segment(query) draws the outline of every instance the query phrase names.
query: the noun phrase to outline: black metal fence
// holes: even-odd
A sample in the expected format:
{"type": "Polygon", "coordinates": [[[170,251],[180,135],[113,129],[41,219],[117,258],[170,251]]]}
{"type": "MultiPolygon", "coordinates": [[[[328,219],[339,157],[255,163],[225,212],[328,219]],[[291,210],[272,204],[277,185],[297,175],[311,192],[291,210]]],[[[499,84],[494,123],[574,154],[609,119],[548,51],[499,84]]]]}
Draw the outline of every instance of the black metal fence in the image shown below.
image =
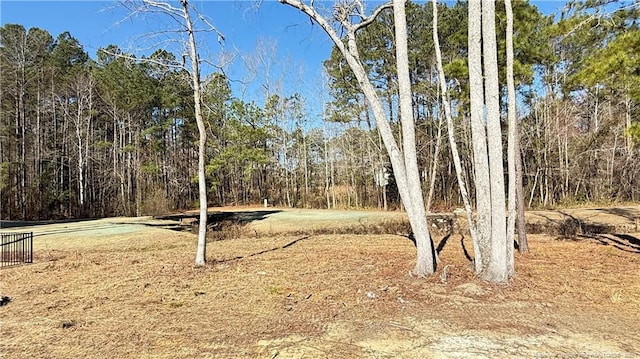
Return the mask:
{"type": "Polygon", "coordinates": [[[12,266],[24,263],[33,263],[33,232],[28,233],[0,233],[0,267],[12,266]]]}

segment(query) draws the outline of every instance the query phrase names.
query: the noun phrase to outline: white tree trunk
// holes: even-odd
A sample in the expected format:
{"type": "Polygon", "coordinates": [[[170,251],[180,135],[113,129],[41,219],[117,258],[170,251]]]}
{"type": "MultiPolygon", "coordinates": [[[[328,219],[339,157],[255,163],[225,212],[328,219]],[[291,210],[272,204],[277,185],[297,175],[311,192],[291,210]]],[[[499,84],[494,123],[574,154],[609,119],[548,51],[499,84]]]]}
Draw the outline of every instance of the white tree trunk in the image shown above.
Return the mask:
{"type": "Polygon", "coordinates": [[[181,4],[184,12],[184,19],[188,31],[191,62],[191,74],[193,89],[195,115],[199,133],[198,173],[199,201],[200,219],[199,223],[198,240],[195,264],[197,266],[201,266],[206,264],[206,241],[207,219],[207,197],[205,171],[206,130],[202,114],[199,63],[194,32],[188,6],[188,0],[181,0],[181,4]]]}
{"type": "Polygon", "coordinates": [[[507,260],[508,276],[514,275],[514,256],[515,226],[517,214],[516,210],[517,206],[517,183],[516,178],[519,175],[516,170],[516,163],[517,119],[514,74],[513,26],[513,16],[511,0],[505,0],[506,20],[507,24],[506,31],[506,75],[508,98],[507,120],[508,124],[508,146],[507,150],[508,172],[508,219],[506,231],[507,260]]]}
{"type": "Polygon", "coordinates": [[[429,178],[429,188],[427,197],[426,210],[427,212],[431,212],[431,210],[437,177],[440,151],[442,144],[442,120],[439,110],[438,121],[438,127],[436,137],[436,142],[432,161],[431,166],[429,178]]]}
{"type": "MultiPolygon", "coordinates": [[[[433,10],[433,36],[438,74],[438,80],[440,84],[441,90],[442,101],[444,109],[447,126],[448,136],[458,184],[467,217],[471,237],[474,248],[478,248],[476,224],[473,215],[472,207],[468,196],[467,185],[464,180],[462,170],[460,158],[455,137],[455,132],[448,93],[446,79],[442,64],[442,58],[438,33],[438,15],[437,0],[432,0],[433,10]]],[[[476,266],[480,263],[477,259],[476,266]]]]}
{"type": "Polygon", "coordinates": [[[486,132],[483,118],[484,108],[484,91],[482,65],[482,8],[480,0],[470,0],[468,4],[468,26],[468,59],[470,90],[470,115],[474,160],[474,181],[476,192],[477,228],[477,246],[474,250],[475,260],[475,268],[477,273],[482,273],[488,264],[490,256],[491,220],[490,182],[486,132]]]}
{"type": "Polygon", "coordinates": [[[487,280],[494,282],[503,282],[509,279],[509,271],[507,267],[507,247],[504,181],[503,152],[500,118],[500,97],[497,57],[497,43],[495,25],[495,2],[486,0],[482,5],[482,35],[485,87],[485,96],[489,168],[490,177],[491,223],[491,257],[488,263],[488,268],[483,272],[482,277],[487,280]]]}
{"type": "MultiPolygon", "coordinates": [[[[419,178],[419,174],[415,178],[409,179],[408,173],[417,174],[417,164],[410,164],[411,168],[406,167],[405,159],[412,157],[403,157],[394,136],[383,106],[375,88],[368,78],[367,73],[360,59],[357,47],[355,34],[357,30],[371,23],[374,19],[387,5],[377,8],[372,15],[363,19],[360,23],[353,24],[349,21],[350,17],[347,13],[339,19],[346,32],[346,44],[332,27],[328,20],[321,15],[311,6],[305,4],[298,0],[281,0],[281,2],[297,8],[309,16],[324,29],[341,53],[354,73],[359,85],[371,107],[378,129],[389,155],[401,200],[406,209],[412,229],[417,240],[417,246],[418,256],[414,273],[418,276],[425,276],[435,271],[435,260],[431,249],[432,245],[428,229],[419,178]],[[412,197],[420,197],[417,204],[412,201],[412,197]]],[[[410,132],[413,125],[413,116],[402,116],[410,121],[403,123],[403,130],[410,132]],[[404,126],[408,126],[405,130],[404,126]]],[[[406,44],[406,23],[401,27],[405,33],[405,46],[406,44]]],[[[412,140],[404,140],[405,146],[409,146],[412,140]]],[[[414,133],[403,133],[405,135],[414,136],[414,133]]],[[[404,2],[400,2],[402,6],[404,10],[404,2]]],[[[396,44],[397,47],[403,47],[407,47],[396,44]]],[[[415,141],[412,149],[415,151],[415,141]]],[[[402,63],[401,58],[398,63],[402,63]]]]}
{"type": "Polygon", "coordinates": [[[83,153],[82,122],[82,111],[84,110],[82,107],[82,100],[79,100],[80,104],[78,107],[77,111],[75,124],[77,141],[78,157],[77,162],[78,180],[79,204],[81,208],[84,208],[84,195],[85,191],[84,176],[84,168],[85,166],[83,153]]]}
{"type": "Polygon", "coordinates": [[[324,103],[323,105],[323,142],[324,148],[325,180],[325,189],[326,203],[327,209],[331,209],[330,192],[330,185],[329,160],[330,162],[329,156],[328,141],[326,133],[326,129],[324,123],[325,118],[324,117],[324,103]]]}
{"type": "Polygon", "coordinates": [[[405,7],[405,0],[393,0],[396,57],[398,81],[400,116],[403,138],[403,150],[409,194],[408,198],[403,198],[416,241],[417,253],[417,260],[414,272],[418,277],[423,277],[435,271],[433,246],[426,220],[426,213],[417,159],[414,118],[413,114],[411,84],[409,72],[407,30],[405,7]]]}
{"type": "MultiPolygon", "coordinates": [[[[516,164],[516,190],[517,212],[517,223],[518,233],[519,253],[527,253],[529,250],[526,228],[525,207],[525,203],[523,183],[522,176],[523,178],[522,158],[520,148],[520,136],[519,131],[516,133],[515,150],[514,148],[516,164]]],[[[535,182],[533,187],[535,189],[535,182]]],[[[537,179],[537,172],[536,177],[537,179]]]]}

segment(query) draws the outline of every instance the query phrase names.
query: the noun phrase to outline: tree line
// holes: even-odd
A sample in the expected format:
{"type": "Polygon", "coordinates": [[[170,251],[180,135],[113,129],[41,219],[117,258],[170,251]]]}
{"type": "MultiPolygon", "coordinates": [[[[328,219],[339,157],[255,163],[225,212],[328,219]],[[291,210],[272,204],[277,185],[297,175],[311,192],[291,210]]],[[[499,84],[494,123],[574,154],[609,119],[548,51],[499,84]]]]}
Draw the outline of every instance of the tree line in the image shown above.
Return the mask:
{"type": "MultiPolygon", "coordinates": [[[[113,45],[100,49],[93,60],[69,32],[54,37],[44,30],[9,23],[0,29],[1,110],[0,121],[0,216],[4,219],[32,219],[153,214],[198,207],[198,136],[190,75],[182,69],[184,59],[162,49],[140,60],[113,45]]],[[[637,201],[640,196],[639,126],[640,76],[640,36],[638,7],[624,2],[569,3],[559,19],[541,14],[535,6],[518,0],[514,4],[514,75],[519,102],[519,131],[525,199],[528,206],[555,206],[587,201],[637,201]]],[[[327,99],[319,122],[307,110],[305,94],[272,91],[263,103],[242,100],[232,93],[228,78],[222,73],[207,74],[203,80],[202,101],[207,140],[206,179],[209,205],[237,205],[261,203],[265,199],[277,206],[320,208],[400,208],[400,198],[390,160],[354,74],[336,48],[325,64],[328,77],[327,99]]],[[[447,131],[431,28],[432,6],[407,3],[408,54],[412,94],[411,109],[416,119],[416,145],[422,189],[428,209],[451,208],[462,204],[450,147],[446,145],[447,131]]],[[[442,57],[464,176],[468,182],[474,180],[469,94],[467,2],[438,6],[442,57]]],[[[397,138],[402,138],[395,57],[392,9],[383,9],[371,24],[356,33],[359,52],[397,138]]],[[[500,2],[496,7],[498,33],[505,33],[506,15],[500,2]]],[[[505,39],[498,37],[498,54],[506,52],[505,39]]],[[[504,62],[499,64],[500,84],[505,84],[504,62]]],[[[500,87],[501,101],[506,102],[506,87],[500,87]]]]}
{"type": "MultiPolygon", "coordinates": [[[[640,37],[637,4],[605,1],[568,3],[559,19],[541,14],[535,6],[523,1],[513,2],[515,55],[514,74],[518,96],[519,120],[525,191],[528,207],[568,205],[582,202],[635,201],[639,199],[640,161],[636,161],[640,110],[638,44],[640,37]]],[[[447,134],[442,128],[443,110],[439,91],[434,48],[430,33],[432,14],[430,4],[420,5],[408,3],[410,63],[413,94],[413,111],[417,119],[421,167],[424,173],[425,194],[429,201],[449,207],[460,203],[455,177],[450,150],[440,147],[440,139],[447,134]]],[[[457,132],[461,133],[461,154],[467,178],[473,178],[469,104],[467,2],[459,2],[452,6],[440,5],[440,32],[444,65],[457,132]]],[[[397,82],[390,70],[395,65],[393,53],[392,17],[390,11],[379,15],[379,20],[361,32],[360,52],[392,116],[398,118],[396,102],[397,82]]],[[[331,80],[333,120],[351,121],[354,117],[365,124],[369,121],[369,110],[343,60],[335,50],[326,64],[331,80]]],[[[502,109],[506,107],[505,40],[499,37],[498,46],[502,109]]],[[[496,7],[498,33],[504,34],[506,22],[503,2],[497,2],[496,7]]],[[[504,123],[506,111],[502,115],[504,123]]]]}

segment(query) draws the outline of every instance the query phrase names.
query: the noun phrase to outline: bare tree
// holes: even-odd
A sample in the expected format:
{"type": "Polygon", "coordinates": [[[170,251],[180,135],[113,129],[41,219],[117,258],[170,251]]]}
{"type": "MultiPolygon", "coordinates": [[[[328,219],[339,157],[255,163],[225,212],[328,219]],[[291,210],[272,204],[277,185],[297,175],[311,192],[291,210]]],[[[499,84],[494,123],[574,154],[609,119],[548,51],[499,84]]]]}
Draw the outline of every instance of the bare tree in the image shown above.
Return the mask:
{"type": "Polygon", "coordinates": [[[409,216],[418,222],[416,226],[412,226],[416,240],[418,258],[415,272],[421,276],[432,273],[435,269],[433,264],[430,270],[426,268],[430,262],[435,264],[434,258],[433,247],[426,222],[426,213],[417,159],[415,132],[415,121],[413,115],[411,84],[409,70],[407,28],[405,9],[405,0],[393,0],[396,57],[399,93],[400,116],[402,128],[404,162],[407,173],[407,183],[410,195],[406,198],[402,198],[407,208],[411,205],[411,210],[407,210],[409,216]]]}
{"type": "Polygon", "coordinates": [[[83,213],[85,209],[86,196],[87,190],[86,169],[86,165],[88,161],[89,151],[91,119],[93,115],[93,96],[94,80],[90,74],[78,73],[71,84],[73,89],[76,101],[75,116],[71,119],[74,125],[76,142],[75,146],[77,149],[77,161],[78,203],[83,213]]]}
{"type": "MultiPolygon", "coordinates": [[[[185,46],[187,51],[185,56],[189,56],[191,63],[189,68],[184,64],[168,64],[172,66],[178,66],[188,71],[190,75],[193,89],[194,107],[195,117],[199,133],[198,154],[198,178],[199,200],[199,222],[198,241],[195,262],[196,266],[206,265],[206,244],[207,214],[207,190],[205,173],[206,151],[206,130],[202,113],[202,92],[201,88],[200,59],[196,42],[194,24],[191,17],[191,7],[188,0],[180,0],[180,8],[173,6],[169,2],[148,0],[141,0],[141,4],[133,8],[137,12],[159,13],[169,17],[179,24],[180,32],[187,34],[185,46]]],[[[221,33],[202,16],[198,14],[198,19],[208,27],[205,31],[214,32],[218,37],[219,41],[224,39],[221,33]]]]}
{"type": "Polygon", "coordinates": [[[416,240],[417,260],[413,273],[419,277],[424,277],[434,272],[436,263],[431,239],[426,220],[426,215],[417,164],[415,141],[414,119],[411,109],[411,93],[410,84],[406,83],[408,76],[407,43],[406,21],[404,8],[405,0],[394,0],[394,4],[388,3],[382,4],[367,17],[362,1],[358,0],[339,1],[333,6],[332,17],[343,29],[346,39],[341,38],[328,19],[317,11],[311,0],[307,5],[299,0],[281,0],[281,2],[296,8],[306,14],[326,32],[344,57],[354,74],[372,110],[377,126],[390,158],[400,196],[407,213],[416,240]],[[392,6],[394,10],[396,41],[396,52],[399,82],[401,86],[399,98],[403,133],[403,141],[401,149],[394,136],[381,100],[371,82],[360,58],[356,38],[357,31],[372,23],[378,14],[392,6]]]}
{"type": "Polygon", "coordinates": [[[195,35],[190,15],[188,1],[186,0],[181,0],[183,15],[188,32],[190,56],[191,60],[191,76],[193,88],[195,116],[199,133],[198,179],[199,195],[200,201],[199,205],[200,213],[200,217],[197,248],[195,264],[199,266],[206,264],[206,245],[207,207],[207,196],[205,172],[206,140],[206,130],[202,114],[201,88],[200,87],[201,81],[200,74],[199,59],[195,39],[195,35]]]}

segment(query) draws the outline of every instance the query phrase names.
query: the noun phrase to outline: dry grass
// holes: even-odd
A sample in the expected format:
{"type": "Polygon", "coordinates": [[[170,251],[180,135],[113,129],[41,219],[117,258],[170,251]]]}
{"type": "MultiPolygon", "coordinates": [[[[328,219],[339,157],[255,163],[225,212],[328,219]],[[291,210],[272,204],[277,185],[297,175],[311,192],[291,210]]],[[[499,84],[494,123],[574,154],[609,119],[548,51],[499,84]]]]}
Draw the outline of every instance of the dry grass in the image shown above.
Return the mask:
{"type": "Polygon", "coordinates": [[[633,357],[640,354],[636,334],[640,329],[640,254],[602,245],[595,240],[559,241],[543,235],[531,236],[532,254],[516,256],[517,276],[509,286],[490,285],[476,279],[461,252],[459,235],[452,236],[441,253],[439,273],[425,280],[409,276],[415,253],[412,242],[396,235],[281,234],[264,237],[253,235],[209,243],[209,266],[193,268],[195,235],[151,228],[136,232],[88,239],[75,236],[45,236],[36,241],[35,264],[0,270],[0,294],[12,297],[11,303],[0,308],[0,358],[142,358],[247,357],[268,358],[309,357],[313,358],[390,357],[526,357],[550,355],[613,355],[633,357]]]}

